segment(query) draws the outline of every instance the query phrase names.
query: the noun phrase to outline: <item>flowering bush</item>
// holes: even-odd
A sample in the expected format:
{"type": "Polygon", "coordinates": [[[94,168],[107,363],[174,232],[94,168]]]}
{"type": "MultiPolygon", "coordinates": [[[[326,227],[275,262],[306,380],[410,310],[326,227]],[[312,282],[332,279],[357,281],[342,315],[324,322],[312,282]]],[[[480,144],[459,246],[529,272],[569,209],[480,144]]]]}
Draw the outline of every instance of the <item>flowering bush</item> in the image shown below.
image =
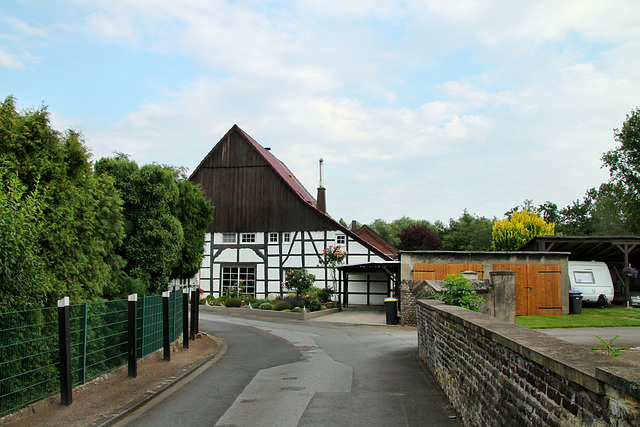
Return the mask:
{"type": "Polygon", "coordinates": [[[286,273],[285,281],[282,286],[284,288],[295,291],[297,297],[299,296],[312,286],[315,280],[315,275],[308,273],[305,269],[301,269],[295,270],[291,269],[286,273]]]}
{"type": "Polygon", "coordinates": [[[244,282],[245,281],[241,280],[234,286],[233,286],[225,288],[223,292],[225,296],[237,298],[239,298],[241,293],[243,289],[244,282]]]}
{"type": "Polygon", "coordinates": [[[622,275],[623,277],[636,278],[638,277],[638,270],[630,266],[629,266],[622,268],[622,275]]]}
{"type": "Polygon", "coordinates": [[[342,250],[340,245],[334,246],[330,246],[324,249],[322,254],[319,258],[319,264],[327,267],[332,268],[343,263],[346,259],[348,252],[342,250]]]}

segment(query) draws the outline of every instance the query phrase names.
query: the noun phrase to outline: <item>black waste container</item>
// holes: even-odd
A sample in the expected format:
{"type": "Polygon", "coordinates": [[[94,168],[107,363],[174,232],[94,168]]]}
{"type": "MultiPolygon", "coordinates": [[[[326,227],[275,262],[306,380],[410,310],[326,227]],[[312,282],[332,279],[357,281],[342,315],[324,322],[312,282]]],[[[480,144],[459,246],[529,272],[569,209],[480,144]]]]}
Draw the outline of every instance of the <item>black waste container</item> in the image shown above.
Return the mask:
{"type": "Polygon", "coordinates": [[[582,310],[582,295],[580,291],[569,290],[569,304],[570,314],[581,314],[582,310]]]}
{"type": "Polygon", "coordinates": [[[384,301],[385,305],[386,319],[386,325],[398,325],[397,306],[397,298],[386,298],[384,301]]]}

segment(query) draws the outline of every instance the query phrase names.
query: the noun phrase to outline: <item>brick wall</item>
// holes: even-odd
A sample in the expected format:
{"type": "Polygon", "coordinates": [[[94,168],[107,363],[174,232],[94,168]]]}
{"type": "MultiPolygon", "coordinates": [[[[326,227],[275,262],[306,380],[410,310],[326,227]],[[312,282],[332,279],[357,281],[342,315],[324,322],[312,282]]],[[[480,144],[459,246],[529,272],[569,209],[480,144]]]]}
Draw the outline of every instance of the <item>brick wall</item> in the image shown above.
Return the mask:
{"type": "Polygon", "coordinates": [[[400,299],[401,297],[400,305],[401,309],[400,320],[401,325],[406,326],[416,326],[417,322],[416,313],[416,297],[413,291],[418,281],[402,281],[400,287],[400,299]]]}
{"type": "Polygon", "coordinates": [[[640,422],[640,372],[639,365],[565,342],[537,331],[531,330],[479,313],[457,307],[448,306],[439,301],[429,300],[416,301],[419,355],[432,372],[452,404],[459,412],[466,426],[501,425],[601,425],[638,426],[640,422]]]}

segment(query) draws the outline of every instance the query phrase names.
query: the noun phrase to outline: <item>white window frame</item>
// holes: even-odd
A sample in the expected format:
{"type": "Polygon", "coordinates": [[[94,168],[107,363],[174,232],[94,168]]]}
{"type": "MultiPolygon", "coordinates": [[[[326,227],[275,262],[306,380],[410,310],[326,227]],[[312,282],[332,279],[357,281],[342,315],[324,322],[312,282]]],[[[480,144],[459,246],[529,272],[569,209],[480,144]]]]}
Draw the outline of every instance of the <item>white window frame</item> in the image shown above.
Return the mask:
{"type": "Polygon", "coordinates": [[[237,237],[235,233],[223,233],[223,235],[222,239],[223,243],[231,244],[232,242],[233,244],[237,243],[237,237]]]}
{"type": "Polygon", "coordinates": [[[256,241],[256,233],[242,233],[241,236],[241,243],[255,243],[256,241]]]}
{"type": "Polygon", "coordinates": [[[291,233],[287,232],[283,233],[283,242],[285,243],[289,243],[291,240],[291,233]]]}
{"type": "Polygon", "coordinates": [[[595,279],[594,275],[592,271],[573,271],[575,282],[577,284],[595,284],[595,279]]]}
{"type": "Polygon", "coordinates": [[[341,245],[346,245],[346,235],[342,234],[338,234],[337,236],[336,234],[336,244],[341,245]]]}
{"type": "Polygon", "coordinates": [[[278,243],[278,233],[269,233],[269,243],[278,243]]]}
{"type": "Polygon", "coordinates": [[[234,286],[238,286],[241,280],[243,281],[241,294],[249,294],[255,296],[256,288],[256,273],[257,269],[255,265],[223,265],[221,268],[221,294],[224,295],[226,290],[234,286]]]}

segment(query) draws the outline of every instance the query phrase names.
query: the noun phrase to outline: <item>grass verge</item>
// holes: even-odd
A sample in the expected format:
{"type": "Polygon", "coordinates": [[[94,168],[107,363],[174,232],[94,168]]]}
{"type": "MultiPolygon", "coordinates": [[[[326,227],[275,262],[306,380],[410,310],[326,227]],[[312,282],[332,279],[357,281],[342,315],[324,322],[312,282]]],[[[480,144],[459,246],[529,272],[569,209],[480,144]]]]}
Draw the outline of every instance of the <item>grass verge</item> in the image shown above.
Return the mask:
{"type": "Polygon", "coordinates": [[[531,329],[562,328],[601,327],[632,326],[640,326],[640,308],[606,308],[602,309],[596,308],[582,308],[582,314],[578,315],[574,314],[562,316],[542,315],[517,316],[517,324],[531,329]]]}

